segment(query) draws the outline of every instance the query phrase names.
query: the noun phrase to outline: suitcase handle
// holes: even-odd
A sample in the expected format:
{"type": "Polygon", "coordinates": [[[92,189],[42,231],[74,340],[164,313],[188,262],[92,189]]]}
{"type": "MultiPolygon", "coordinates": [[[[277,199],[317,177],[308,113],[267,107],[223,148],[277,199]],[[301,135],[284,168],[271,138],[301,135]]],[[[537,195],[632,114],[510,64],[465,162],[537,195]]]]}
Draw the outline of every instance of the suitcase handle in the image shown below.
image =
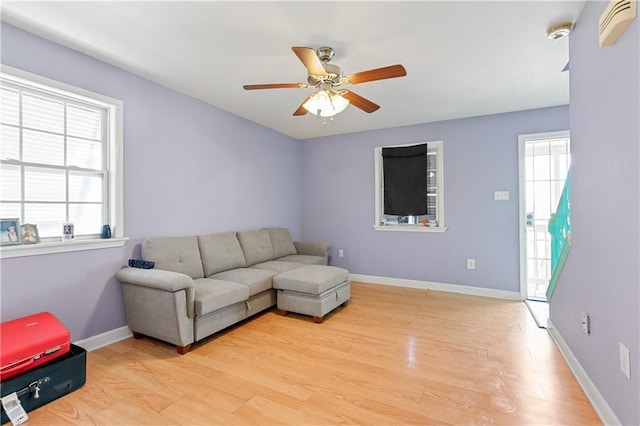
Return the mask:
{"type": "Polygon", "coordinates": [[[0,369],[0,374],[4,374],[9,373],[17,369],[29,364],[33,363],[35,360],[35,358],[39,358],[39,354],[35,357],[30,357],[22,360],[16,361],[8,365],[1,368],[0,369]]]}

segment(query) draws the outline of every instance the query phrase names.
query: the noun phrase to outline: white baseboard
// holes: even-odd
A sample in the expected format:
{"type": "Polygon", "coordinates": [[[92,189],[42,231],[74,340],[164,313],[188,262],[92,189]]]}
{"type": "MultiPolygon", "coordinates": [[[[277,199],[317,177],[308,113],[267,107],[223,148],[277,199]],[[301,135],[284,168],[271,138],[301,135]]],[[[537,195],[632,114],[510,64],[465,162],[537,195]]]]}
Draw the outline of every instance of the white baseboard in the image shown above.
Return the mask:
{"type": "Polygon", "coordinates": [[[522,299],[520,292],[500,290],[480,287],[476,287],[453,284],[440,283],[396,278],[373,276],[357,274],[350,274],[350,279],[353,281],[375,284],[422,289],[429,289],[439,291],[463,294],[509,300],[514,300],[521,301],[522,299]]]}
{"type": "Polygon", "coordinates": [[[89,351],[89,352],[117,342],[133,336],[128,326],[118,328],[84,339],[74,342],[75,345],[80,346],[89,351]]]}
{"type": "Polygon", "coordinates": [[[604,425],[622,425],[617,417],[579,362],[558,330],[550,319],[547,321],[547,329],[553,340],[565,359],[574,376],[585,393],[604,425]]]}

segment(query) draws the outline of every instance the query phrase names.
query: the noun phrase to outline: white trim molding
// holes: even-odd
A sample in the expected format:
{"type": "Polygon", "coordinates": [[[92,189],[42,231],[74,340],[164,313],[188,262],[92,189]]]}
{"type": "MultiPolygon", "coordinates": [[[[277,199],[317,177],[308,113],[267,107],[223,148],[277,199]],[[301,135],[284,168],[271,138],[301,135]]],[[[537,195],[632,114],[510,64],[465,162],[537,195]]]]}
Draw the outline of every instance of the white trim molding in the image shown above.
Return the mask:
{"type": "Polygon", "coordinates": [[[41,255],[99,249],[122,247],[129,239],[127,236],[122,238],[98,239],[81,239],[65,242],[45,242],[36,244],[4,246],[0,249],[0,259],[18,257],[41,255]]]}
{"type": "Polygon", "coordinates": [[[480,287],[466,286],[462,285],[432,282],[404,279],[355,274],[350,274],[350,280],[366,283],[411,288],[440,291],[454,293],[501,299],[507,300],[522,301],[520,292],[502,290],[480,287]]]}
{"type": "Polygon", "coordinates": [[[567,363],[574,376],[594,408],[604,425],[621,425],[621,423],[604,398],[570,349],[568,345],[559,331],[554,325],[550,318],[547,325],[547,329],[552,339],[560,351],[567,363]]]}
{"type": "Polygon", "coordinates": [[[133,335],[128,326],[117,328],[91,337],[74,342],[75,345],[80,346],[87,350],[89,352],[129,338],[133,335]]]}
{"type": "Polygon", "coordinates": [[[444,232],[449,228],[445,227],[425,227],[418,225],[404,225],[400,226],[396,225],[373,225],[373,228],[378,231],[406,232],[423,232],[440,233],[444,232]]]}

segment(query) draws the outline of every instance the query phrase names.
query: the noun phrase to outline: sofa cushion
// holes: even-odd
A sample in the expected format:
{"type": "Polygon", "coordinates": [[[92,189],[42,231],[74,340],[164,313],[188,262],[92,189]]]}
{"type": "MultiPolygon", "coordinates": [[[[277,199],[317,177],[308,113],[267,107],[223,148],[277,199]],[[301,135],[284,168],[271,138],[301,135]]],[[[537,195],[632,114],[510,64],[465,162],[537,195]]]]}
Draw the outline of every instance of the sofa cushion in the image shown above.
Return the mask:
{"type": "Polygon", "coordinates": [[[272,288],[272,278],[276,273],[276,272],[264,269],[246,268],[239,268],[237,269],[229,270],[212,275],[210,278],[236,282],[245,285],[249,287],[249,295],[252,296],[261,292],[272,288]]]}
{"type": "Polygon", "coordinates": [[[342,268],[330,266],[311,265],[307,265],[302,267],[279,274],[273,278],[273,282],[274,288],[281,290],[287,290],[314,295],[318,295],[345,282],[349,281],[349,275],[348,271],[342,268]]]}
{"type": "Polygon", "coordinates": [[[245,258],[235,232],[222,233],[200,236],[199,235],[198,239],[204,272],[204,276],[208,277],[219,272],[245,267],[245,258]]]}
{"type": "Polygon", "coordinates": [[[310,265],[308,264],[323,265],[327,265],[327,259],[321,256],[307,255],[291,255],[275,259],[279,261],[295,262],[310,265]]]}
{"type": "Polygon", "coordinates": [[[190,237],[157,237],[146,239],[142,244],[142,256],[144,260],[155,262],[155,268],[158,269],[181,273],[188,275],[193,279],[203,278],[204,274],[199,250],[197,237],[194,236],[190,237]]]}
{"type": "Polygon", "coordinates": [[[250,266],[262,262],[273,260],[273,250],[271,240],[267,230],[256,230],[254,231],[245,231],[237,233],[238,239],[242,248],[246,262],[246,266],[250,266]]]}
{"type": "Polygon", "coordinates": [[[201,316],[240,302],[246,301],[249,297],[249,290],[248,286],[234,282],[207,278],[202,278],[194,281],[195,287],[195,315],[201,316]]]}
{"type": "Polygon", "coordinates": [[[271,261],[259,263],[251,266],[251,268],[258,269],[262,269],[272,271],[276,273],[284,272],[304,266],[303,264],[295,262],[288,262],[276,260],[275,261],[271,261]]]}
{"type": "Polygon", "coordinates": [[[289,231],[287,228],[267,228],[271,241],[273,249],[273,258],[276,259],[285,256],[292,255],[296,255],[297,253],[296,249],[289,231]]]}

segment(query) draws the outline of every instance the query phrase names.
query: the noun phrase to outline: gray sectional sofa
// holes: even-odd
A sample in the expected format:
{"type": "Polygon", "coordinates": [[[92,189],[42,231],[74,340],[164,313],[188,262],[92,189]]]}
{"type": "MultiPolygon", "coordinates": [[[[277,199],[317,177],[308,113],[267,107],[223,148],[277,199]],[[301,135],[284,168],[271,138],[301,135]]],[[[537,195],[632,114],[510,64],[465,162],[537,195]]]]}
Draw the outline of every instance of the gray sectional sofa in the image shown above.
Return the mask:
{"type": "Polygon", "coordinates": [[[328,244],[312,242],[294,242],[287,228],[268,228],[259,230],[220,233],[200,236],[149,238],[142,243],[142,259],[155,262],[154,269],[124,268],[115,275],[122,284],[128,325],[136,338],[148,336],[174,344],[180,354],[184,354],[190,349],[192,344],[235,323],[276,305],[276,291],[273,287],[273,277],[279,274],[309,265],[328,265],[328,244]]]}

